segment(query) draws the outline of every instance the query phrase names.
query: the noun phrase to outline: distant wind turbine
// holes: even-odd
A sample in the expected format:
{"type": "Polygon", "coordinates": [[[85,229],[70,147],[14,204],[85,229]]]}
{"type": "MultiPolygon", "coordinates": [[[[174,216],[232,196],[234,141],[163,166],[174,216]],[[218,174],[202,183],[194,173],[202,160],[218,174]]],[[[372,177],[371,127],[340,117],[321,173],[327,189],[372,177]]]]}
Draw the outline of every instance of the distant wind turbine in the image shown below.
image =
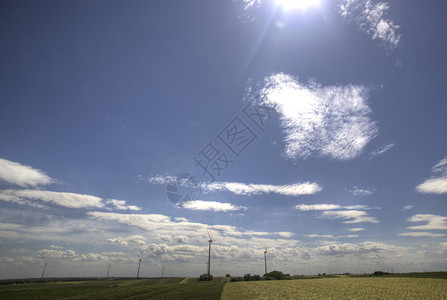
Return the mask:
{"type": "Polygon", "coordinates": [[[209,242],[209,246],[208,261],[208,267],[207,274],[210,275],[210,265],[211,249],[211,244],[213,241],[212,237],[209,232],[210,231],[207,231],[209,239],[208,242],[209,242]]]}
{"type": "Polygon", "coordinates": [[[140,268],[141,263],[143,254],[142,250],[140,248],[139,252],[139,256],[138,254],[139,260],[137,275],[137,279],[139,278],[140,268]]]}
{"type": "Polygon", "coordinates": [[[44,276],[44,275],[48,262],[48,260],[47,260],[44,265],[43,271],[41,275],[41,280],[44,276]]]}
{"type": "Polygon", "coordinates": [[[264,253],[265,267],[265,274],[267,274],[267,259],[266,261],[267,253],[267,249],[265,249],[264,253]]]}

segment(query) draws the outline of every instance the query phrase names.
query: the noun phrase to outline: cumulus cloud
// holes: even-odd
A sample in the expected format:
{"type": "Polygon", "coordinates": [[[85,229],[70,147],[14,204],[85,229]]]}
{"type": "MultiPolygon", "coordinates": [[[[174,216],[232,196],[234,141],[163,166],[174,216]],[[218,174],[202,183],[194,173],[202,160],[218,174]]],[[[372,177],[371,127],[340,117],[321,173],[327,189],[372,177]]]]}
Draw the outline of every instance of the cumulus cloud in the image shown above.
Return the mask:
{"type": "Polygon", "coordinates": [[[104,203],[112,205],[114,209],[121,210],[133,210],[137,211],[141,210],[141,207],[136,206],[132,205],[127,205],[126,201],[124,200],[109,199],[104,203]]]}
{"type": "Polygon", "coordinates": [[[206,236],[207,230],[214,231],[224,236],[242,237],[243,236],[264,236],[277,235],[283,237],[289,237],[293,236],[293,233],[287,232],[260,232],[239,230],[237,227],[228,225],[210,225],[186,221],[177,221],[172,219],[171,217],[159,214],[125,214],[94,211],[96,212],[88,212],[87,215],[96,220],[105,221],[110,221],[137,227],[150,232],[157,232],[161,235],[168,235],[171,233],[176,233],[176,236],[183,235],[190,237],[191,235],[198,236],[202,232],[206,236]]]}
{"type": "Polygon", "coordinates": [[[370,217],[365,211],[353,210],[347,210],[345,211],[325,211],[322,213],[322,217],[325,218],[332,219],[330,220],[337,219],[347,220],[342,223],[350,224],[361,223],[365,222],[374,223],[378,223],[379,221],[374,217],[370,217]]]}
{"type": "Polygon", "coordinates": [[[323,189],[316,183],[307,182],[284,185],[258,184],[234,182],[204,182],[202,183],[192,182],[186,179],[179,179],[174,176],[162,176],[158,175],[146,178],[143,176],[139,176],[139,179],[154,184],[167,184],[175,180],[180,185],[188,187],[192,187],[201,189],[201,191],[210,193],[214,192],[227,191],[239,195],[249,196],[253,195],[273,193],[290,196],[311,195],[319,192],[323,189]]]}
{"type": "Polygon", "coordinates": [[[194,201],[188,201],[181,204],[182,207],[191,210],[205,211],[222,212],[233,211],[244,210],[247,208],[243,206],[237,206],[230,203],[224,203],[220,202],[212,201],[192,200],[194,201]]]}
{"type": "Polygon", "coordinates": [[[426,222],[426,224],[424,225],[411,226],[407,227],[407,229],[414,230],[447,230],[447,217],[431,214],[416,214],[408,219],[409,222],[426,222]]]}
{"type": "Polygon", "coordinates": [[[315,83],[305,84],[299,82],[297,78],[283,73],[277,73],[265,78],[265,84],[260,93],[260,103],[274,109],[279,113],[285,136],[284,140],[285,146],[284,155],[290,159],[307,158],[311,156],[326,157],[342,160],[352,159],[358,156],[370,140],[375,137],[377,131],[375,123],[369,117],[371,110],[366,103],[367,89],[362,86],[330,86],[324,87],[315,83]]]}
{"type": "Polygon", "coordinates": [[[40,250],[36,253],[38,258],[49,259],[60,259],[71,258],[76,256],[76,252],[72,250],[64,250],[46,249],[42,249],[44,250],[40,250]]]}
{"type": "Polygon", "coordinates": [[[180,236],[176,236],[175,238],[177,242],[177,243],[184,244],[188,243],[189,241],[188,237],[185,235],[178,235],[180,236]]]}
{"type": "Polygon", "coordinates": [[[433,166],[431,170],[432,176],[431,178],[426,180],[421,184],[420,184],[415,188],[419,193],[430,194],[443,194],[447,193],[447,157],[440,161],[434,166],[433,166]]]}
{"type": "Polygon", "coordinates": [[[340,15],[349,20],[353,20],[361,30],[370,35],[374,40],[377,39],[385,48],[392,49],[397,47],[402,36],[398,33],[399,26],[395,24],[392,20],[386,18],[387,13],[390,8],[389,4],[385,2],[378,2],[374,4],[371,0],[341,0],[338,6],[340,15]]]}
{"type": "Polygon", "coordinates": [[[55,182],[53,179],[46,175],[43,171],[15,162],[0,158],[0,180],[5,182],[23,187],[35,187],[43,185],[47,185],[55,182]]]}
{"type": "Polygon", "coordinates": [[[132,235],[134,236],[127,237],[123,237],[109,238],[107,241],[109,242],[118,244],[123,246],[127,246],[132,245],[141,246],[146,245],[146,238],[140,235],[132,235]]]}
{"type": "Polygon", "coordinates": [[[37,200],[62,206],[70,208],[102,208],[104,205],[101,198],[94,196],[81,194],[61,192],[48,191],[40,190],[0,190],[0,200],[22,204],[34,204],[24,199],[37,200]]]}
{"type": "Polygon", "coordinates": [[[364,243],[353,244],[349,243],[339,244],[333,244],[317,248],[316,247],[316,252],[321,255],[339,256],[350,255],[358,256],[374,254],[380,254],[390,252],[400,252],[403,248],[385,244],[376,242],[362,242],[364,243]]]}

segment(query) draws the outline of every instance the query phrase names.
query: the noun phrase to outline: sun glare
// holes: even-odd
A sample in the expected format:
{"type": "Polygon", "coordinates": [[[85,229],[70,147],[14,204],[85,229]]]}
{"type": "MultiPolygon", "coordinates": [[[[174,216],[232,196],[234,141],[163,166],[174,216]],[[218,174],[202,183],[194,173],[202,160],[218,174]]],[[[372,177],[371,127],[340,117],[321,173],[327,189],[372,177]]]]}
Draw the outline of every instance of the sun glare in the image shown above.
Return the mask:
{"type": "Polygon", "coordinates": [[[277,5],[281,6],[284,11],[288,11],[298,9],[305,9],[310,6],[316,6],[320,4],[320,0],[275,0],[277,4],[277,5]]]}

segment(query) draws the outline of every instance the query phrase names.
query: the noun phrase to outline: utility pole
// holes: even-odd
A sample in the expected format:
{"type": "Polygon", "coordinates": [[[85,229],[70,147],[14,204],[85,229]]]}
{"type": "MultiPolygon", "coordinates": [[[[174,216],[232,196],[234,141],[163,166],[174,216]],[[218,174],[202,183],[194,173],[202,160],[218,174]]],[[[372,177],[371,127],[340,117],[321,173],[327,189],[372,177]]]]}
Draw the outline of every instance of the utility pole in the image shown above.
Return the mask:
{"type": "Polygon", "coordinates": [[[162,269],[162,280],[164,277],[164,272],[165,266],[163,266],[162,269]]]}
{"type": "Polygon", "coordinates": [[[109,264],[106,278],[108,281],[109,276],[109,272],[110,270],[111,264],[109,264]]]}

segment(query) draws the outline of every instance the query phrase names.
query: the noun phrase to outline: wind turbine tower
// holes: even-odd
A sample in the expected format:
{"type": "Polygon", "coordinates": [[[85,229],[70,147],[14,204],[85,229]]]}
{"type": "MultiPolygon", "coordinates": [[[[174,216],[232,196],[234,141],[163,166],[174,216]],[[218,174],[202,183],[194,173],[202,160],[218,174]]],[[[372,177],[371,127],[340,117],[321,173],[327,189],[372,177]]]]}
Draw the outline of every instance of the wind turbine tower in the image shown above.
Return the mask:
{"type": "Polygon", "coordinates": [[[139,249],[139,256],[138,254],[139,259],[138,268],[137,275],[137,279],[139,278],[140,268],[141,263],[143,255],[143,250],[141,249],[139,249]]]}
{"type": "Polygon", "coordinates": [[[210,264],[211,248],[211,244],[213,241],[213,240],[208,230],[209,241],[208,239],[209,245],[208,261],[208,267],[207,274],[210,275],[210,264]]]}
{"type": "Polygon", "coordinates": [[[41,280],[43,277],[45,272],[48,262],[47,260],[44,265],[44,267],[43,271],[41,275],[41,280]]]}
{"type": "Polygon", "coordinates": [[[265,250],[264,253],[265,267],[265,274],[267,274],[267,263],[266,259],[267,255],[267,250],[265,250]]]}

